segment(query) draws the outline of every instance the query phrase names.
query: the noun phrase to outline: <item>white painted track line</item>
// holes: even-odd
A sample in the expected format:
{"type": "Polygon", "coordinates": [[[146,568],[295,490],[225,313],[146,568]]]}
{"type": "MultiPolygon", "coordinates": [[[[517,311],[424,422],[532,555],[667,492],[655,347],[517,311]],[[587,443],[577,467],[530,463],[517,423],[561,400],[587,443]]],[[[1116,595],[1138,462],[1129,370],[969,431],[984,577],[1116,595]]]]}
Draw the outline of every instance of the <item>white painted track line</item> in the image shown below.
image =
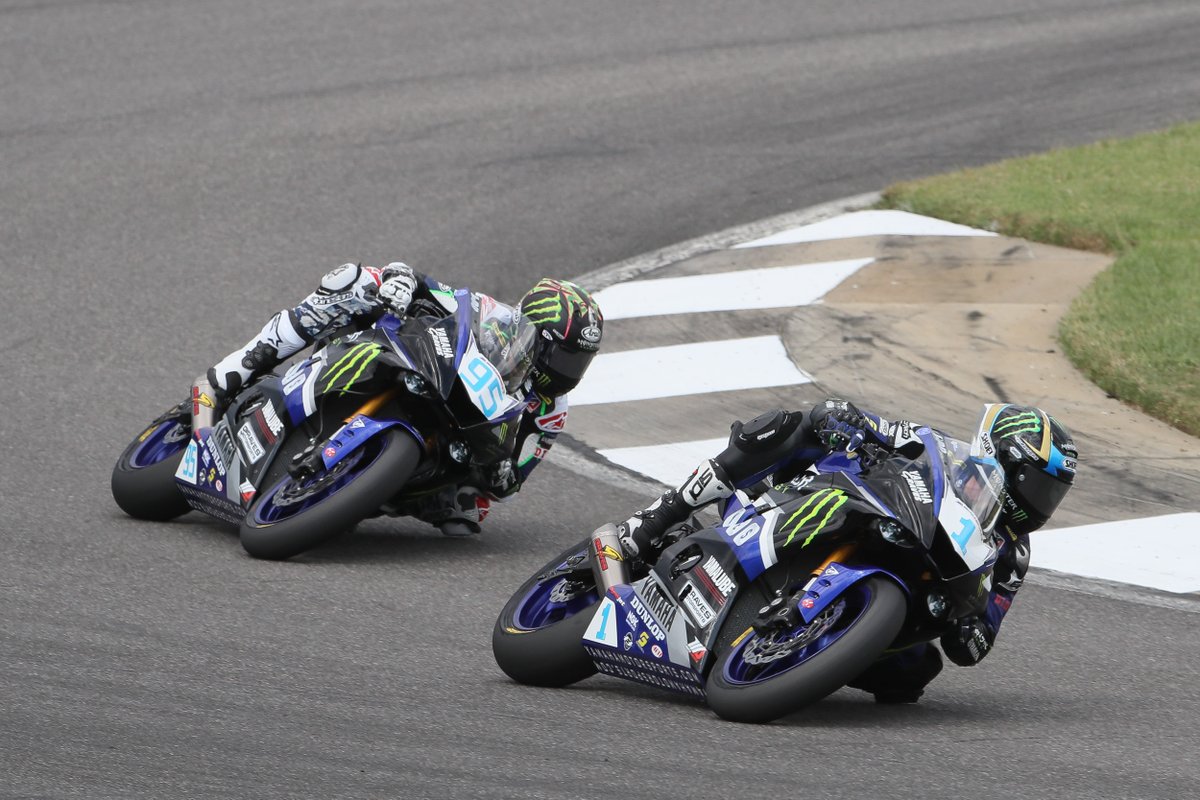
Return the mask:
{"type": "Polygon", "coordinates": [[[901,211],[887,210],[872,210],[855,212],[778,233],[774,235],[739,244],[734,248],[745,248],[780,245],[836,239],[882,235],[935,236],[997,236],[995,233],[901,211]]]}
{"type": "Polygon", "coordinates": [[[707,393],[809,383],[813,379],[795,366],[789,357],[780,337],[774,335],[738,339],[692,343],[598,355],[590,366],[583,381],[570,395],[570,406],[622,402],[707,393]]]}
{"type": "Polygon", "coordinates": [[[1200,592],[1200,513],[1184,513],[1147,518],[1040,531],[1031,535],[1031,562],[1033,566],[1076,575],[1147,587],[1169,592],[1182,593],[1200,592]]]}
{"type": "Polygon", "coordinates": [[[594,297],[602,309],[606,320],[677,314],[788,307],[812,304],[864,266],[873,262],[873,258],[856,259],[658,279],[620,283],[595,293],[594,297]]]}
{"type": "Polygon", "coordinates": [[[660,445],[602,449],[597,452],[612,462],[659,481],[671,487],[679,486],[697,465],[721,452],[728,443],[728,437],[713,439],[697,440],[660,445]]]}

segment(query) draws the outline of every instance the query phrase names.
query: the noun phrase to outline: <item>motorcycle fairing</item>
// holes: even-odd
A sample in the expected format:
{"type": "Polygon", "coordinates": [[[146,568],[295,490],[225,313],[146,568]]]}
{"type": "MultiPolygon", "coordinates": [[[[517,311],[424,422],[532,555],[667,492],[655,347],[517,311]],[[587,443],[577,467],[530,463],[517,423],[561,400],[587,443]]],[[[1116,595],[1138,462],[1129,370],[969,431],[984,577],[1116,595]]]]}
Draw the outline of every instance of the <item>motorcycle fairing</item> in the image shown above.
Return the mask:
{"type": "Polygon", "coordinates": [[[648,593],[660,590],[652,575],[631,585],[623,584],[611,588],[601,601],[583,637],[583,645],[600,672],[702,698],[704,694],[702,676],[693,668],[689,650],[692,637],[686,620],[675,605],[668,606],[671,612],[665,626],[649,609],[648,593]]]}
{"type": "Polygon", "coordinates": [[[893,580],[907,594],[911,593],[905,582],[889,571],[878,567],[863,568],[850,566],[837,562],[831,562],[820,575],[814,576],[803,586],[803,596],[799,604],[799,612],[805,623],[810,623],[848,588],[866,578],[876,574],[884,575],[893,580]]]}
{"type": "Polygon", "coordinates": [[[226,420],[221,420],[211,428],[204,428],[194,434],[175,473],[176,482],[188,503],[195,509],[233,524],[240,524],[245,514],[240,502],[241,464],[226,420]]]}
{"type": "Polygon", "coordinates": [[[355,450],[372,437],[380,432],[396,426],[402,427],[415,437],[417,441],[424,446],[424,437],[407,421],[393,419],[377,420],[362,414],[356,414],[322,444],[321,455],[326,469],[330,469],[347,455],[355,450]]]}
{"type": "Polygon", "coordinates": [[[749,581],[753,580],[779,561],[774,542],[774,537],[781,511],[778,507],[769,509],[765,514],[759,514],[752,499],[742,490],[737,490],[725,503],[722,522],[716,529],[736,556],[749,581]]]}
{"type": "Polygon", "coordinates": [[[316,382],[324,366],[327,350],[323,348],[311,356],[292,365],[280,379],[284,395],[285,407],[292,425],[297,425],[316,412],[316,382]]]}

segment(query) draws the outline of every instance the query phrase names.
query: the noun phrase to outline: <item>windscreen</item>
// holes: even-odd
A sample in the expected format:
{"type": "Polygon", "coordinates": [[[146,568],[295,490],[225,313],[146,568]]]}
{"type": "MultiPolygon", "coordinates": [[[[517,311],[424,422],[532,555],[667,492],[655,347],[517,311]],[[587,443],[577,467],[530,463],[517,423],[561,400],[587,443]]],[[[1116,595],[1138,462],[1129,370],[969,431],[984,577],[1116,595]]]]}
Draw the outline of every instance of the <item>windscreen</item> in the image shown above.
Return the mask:
{"type": "Polygon", "coordinates": [[[964,442],[944,436],[946,448],[942,455],[950,489],[968,506],[984,530],[992,530],[1001,510],[1004,487],[1004,473],[994,458],[971,454],[971,447],[964,442]]]}
{"type": "Polygon", "coordinates": [[[473,322],[479,350],[500,373],[507,393],[514,394],[529,375],[533,362],[533,353],[537,338],[537,329],[522,315],[515,313],[513,309],[484,295],[478,295],[480,301],[477,309],[473,311],[473,322]]]}

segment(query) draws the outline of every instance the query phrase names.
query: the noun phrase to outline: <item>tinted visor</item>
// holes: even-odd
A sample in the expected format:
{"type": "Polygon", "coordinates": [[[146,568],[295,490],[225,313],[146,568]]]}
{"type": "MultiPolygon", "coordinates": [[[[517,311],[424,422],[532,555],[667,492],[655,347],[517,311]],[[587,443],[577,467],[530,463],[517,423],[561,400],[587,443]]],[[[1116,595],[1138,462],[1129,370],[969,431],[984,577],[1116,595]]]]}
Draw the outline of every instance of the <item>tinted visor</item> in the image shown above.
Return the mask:
{"type": "Polygon", "coordinates": [[[1070,484],[1049,475],[1035,465],[1022,464],[1017,471],[1011,490],[1019,497],[1026,509],[1047,518],[1052,515],[1070,488],[1070,484]]]}
{"type": "Polygon", "coordinates": [[[593,351],[568,351],[561,347],[551,346],[543,353],[540,367],[553,376],[577,383],[583,376],[595,355],[593,351]]]}

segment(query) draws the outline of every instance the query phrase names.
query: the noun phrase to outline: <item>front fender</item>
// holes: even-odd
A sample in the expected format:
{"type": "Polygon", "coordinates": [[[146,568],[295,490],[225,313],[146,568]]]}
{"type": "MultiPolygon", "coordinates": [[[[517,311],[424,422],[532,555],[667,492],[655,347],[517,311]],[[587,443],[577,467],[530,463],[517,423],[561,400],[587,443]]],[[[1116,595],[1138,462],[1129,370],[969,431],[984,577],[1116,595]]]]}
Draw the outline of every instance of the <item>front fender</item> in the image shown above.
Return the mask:
{"type": "Polygon", "coordinates": [[[911,598],[911,592],[904,582],[888,570],[877,567],[852,567],[833,561],[821,574],[813,577],[803,588],[803,595],[799,603],[799,611],[805,623],[810,623],[849,587],[874,574],[884,575],[898,585],[911,598]]]}
{"type": "Polygon", "coordinates": [[[327,470],[331,468],[346,456],[377,434],[392,427],[400,427],[411,433],[424,452],[426,448],[424,436],[407,420],[391,419],[378,420],[362,414],[355,414],[321,446],[321,456],[327,470]]]}

